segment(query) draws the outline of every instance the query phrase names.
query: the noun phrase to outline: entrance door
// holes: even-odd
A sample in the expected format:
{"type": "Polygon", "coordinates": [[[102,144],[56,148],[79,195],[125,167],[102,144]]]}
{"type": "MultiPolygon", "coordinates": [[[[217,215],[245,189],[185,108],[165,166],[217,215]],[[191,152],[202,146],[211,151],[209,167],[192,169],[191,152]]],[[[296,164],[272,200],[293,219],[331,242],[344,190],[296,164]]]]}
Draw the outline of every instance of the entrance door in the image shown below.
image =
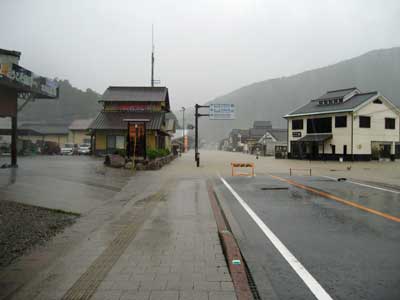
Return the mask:
{"type": "Polygon", "coordinates": [[[311,146],[311,158],[313,159],[317,159],[318,157],[319,148],[319,144],[315,142],[313,142],[311,146]]]}
{"type": "Polygon", "coordinates": [[[145,157],[146,142],[145,133],[145,124],[142,123],[140,124],[129,123],[129,140],[130,152],[132,156],[139,157],[145,157]]]}
{"type": "Polygon", "coordinates": [[[347,145],[344,145],[343,148],[343,154],[344,156],[347,155],[347,145]]]}

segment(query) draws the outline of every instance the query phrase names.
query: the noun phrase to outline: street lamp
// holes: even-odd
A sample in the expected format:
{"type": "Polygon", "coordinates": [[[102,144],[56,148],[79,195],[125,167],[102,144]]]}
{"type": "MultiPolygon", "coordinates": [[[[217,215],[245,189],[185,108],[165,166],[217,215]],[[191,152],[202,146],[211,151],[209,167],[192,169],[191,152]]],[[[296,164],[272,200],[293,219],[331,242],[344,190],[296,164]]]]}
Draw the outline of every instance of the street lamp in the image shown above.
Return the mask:
{"type": "Polygon", "coordinates": [[[184,115],[185,111],[185,107],[182,107],[182,114],[183,112],[182,119],[182,125],[183,129],[182,140],[182,151],[180,152],[184,153],[185,151],[185,120],[184,115]]]}

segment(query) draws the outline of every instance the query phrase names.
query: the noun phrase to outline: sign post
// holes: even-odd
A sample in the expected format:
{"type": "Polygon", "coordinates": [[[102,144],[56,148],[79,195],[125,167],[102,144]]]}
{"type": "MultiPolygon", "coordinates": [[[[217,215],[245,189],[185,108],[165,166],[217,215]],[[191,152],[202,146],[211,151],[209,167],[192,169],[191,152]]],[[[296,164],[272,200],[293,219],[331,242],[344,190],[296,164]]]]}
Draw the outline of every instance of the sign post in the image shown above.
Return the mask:
{"type": "Polygon", "coordinates": [[[235,119],[235,108],[234,104],[220,104],[200,105],[196,104],[195,107],[195,158],[196,166],[199,167],[200,165],[200,154],[198,150],[198,118],[202,116],[208,116],[210,120],[231,120],[235,119]],[[200,114],[199,111],[200,108],[209,108],[209,114],[200,114]]]}

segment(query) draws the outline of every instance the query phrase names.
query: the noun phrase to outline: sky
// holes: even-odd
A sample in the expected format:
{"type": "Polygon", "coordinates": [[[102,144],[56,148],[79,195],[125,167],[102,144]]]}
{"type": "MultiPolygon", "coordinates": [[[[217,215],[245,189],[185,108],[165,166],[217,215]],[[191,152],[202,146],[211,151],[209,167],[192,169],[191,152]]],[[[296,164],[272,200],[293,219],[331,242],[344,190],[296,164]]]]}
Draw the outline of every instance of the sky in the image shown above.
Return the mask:
{"type": "Polygon", "coordinates": [[[304,71],[328,65],[360,55],[371,50],[400,46],[400,0],[394,0],[299,0],[295,1],[285,0],[170,0],[112,0],[0,0],[2,24],[0,28],[0,48],[22,51],[21,65],[43,76],[69,80],[72,85],[84,90],[89,88],[101,93],[110,85],[150,86],[152,27],[154,23],[155,55],[155,78],[161,80],[161,85],[169,88],[172,109],[192,106],[196,103],[204,103],[248,84],[273,78],[292,75],[304,71]]]}

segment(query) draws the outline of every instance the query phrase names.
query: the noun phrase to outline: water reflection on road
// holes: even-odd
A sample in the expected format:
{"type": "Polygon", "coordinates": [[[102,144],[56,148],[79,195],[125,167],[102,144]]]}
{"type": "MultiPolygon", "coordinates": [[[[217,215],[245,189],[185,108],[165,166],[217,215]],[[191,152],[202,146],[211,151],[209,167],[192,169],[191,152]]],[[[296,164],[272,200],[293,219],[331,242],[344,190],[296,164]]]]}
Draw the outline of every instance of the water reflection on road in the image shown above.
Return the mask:
{"type": "Polygon", "coordinates": [[[28,204],[69,211],[85,213],[100,205],[112,197],[115,193],[120,191],[132,174],[130,171],[119,169],[112,169],[104,167],[101,159],[84,156],[38,156],[34,157],[23,157],[19,158],[19,168],[0,169],[0,201],[4,200],[20,202],[28,204]]]}

